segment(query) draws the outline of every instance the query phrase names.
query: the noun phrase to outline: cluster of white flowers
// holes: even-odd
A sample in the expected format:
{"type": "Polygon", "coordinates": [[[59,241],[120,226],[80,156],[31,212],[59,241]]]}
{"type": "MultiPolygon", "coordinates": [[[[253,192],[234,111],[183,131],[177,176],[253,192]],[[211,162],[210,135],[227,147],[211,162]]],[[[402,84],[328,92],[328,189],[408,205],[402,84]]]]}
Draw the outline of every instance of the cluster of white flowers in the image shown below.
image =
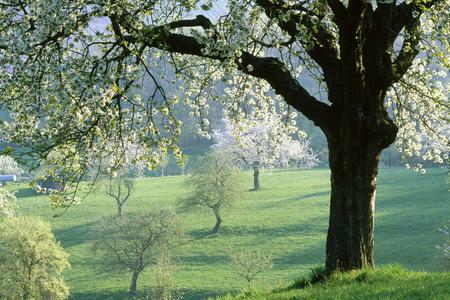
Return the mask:
{"type": "MultiPolygon", "coordinates": [[[[177,159],[181,159],[182,154],[178,146],[181,123],[172,115],[171,108],[179,100],[165,93],[158,82],[150,77],[159,61],[148,61],[154,51],[148,49],[141,54],[137,45],[118,45],[110,21],[102,17],[121,10],[115,4],[107,3],[97,5],[84,0],[70,1],[57,1],[43,0],[29,2],[25,13],[19,6],[1,10],[0,27],[0,45],[9,51],[0,51],[0,82],[2,104],[6,105],[12,121],[1,123],[2,142],[14,142],[26,146],[36,158],[51,158],[52,162],[58,169],[65,168],[70,180],[82,177],[85,169],[108,157],[113,170],[126,162],[124,155],[129,149],[120,145],[125,134],[131,143],[144,150],[139,155],[139,161],[145,161],[147,168],[156,168],[164,154],[171,150],[177,159]],[[137,80],[143,77],[147,86],[154,87],[154,93],[147,96],[137,80]],[[12,26],[9,20],[18,20],[12,26]],[[51,38],[60,35],[59,41],[51,38]],[[34,26],[35,30],[29,30],[30,26],[34,26]]],[[[155,24],[168,21],[164,13],[176,4],[172,1],[161,1],[152,17],[155,24]]],[[[146,12],[138,8],[146,5],[146,1],[134,1],[133,4],[123,2],[124,8],[136,10],[140,18],[146,18],[146,12]]],[[[186,9],[194,5],[196,1],[182,1],[179,7],[186,9]]],[[[140,164],[139,173],[144,168],[140,164]]]]}
{"type": "Polygon", "coordinates": [[[450,143],[450,125],[449,121],[450,115],[450,81],[445,71],[433,69],[428,61],[421,59],[417,59],[407,74],[404,80],[393,86],[388,95],[387,101],[387,105],[391,106],[395,117],[395,121],[399,127],[397,142],[397,149],[401,154],[402,158],[408,162],[407,168],[412,168],[416,171],[425,172],[421,163],[413,163],[414,157],[417,157],[424,161],[431,161],[438,164],[449,163],[450,143]]]}
{"type": "Polygon", "coordinates": [[[22,168],[19,165],[15,159],[10,156],[4,155],[0,155],[0,174],[8,174],[21,175],[23,172],[22,168]]]}
{"type": "Polygon", "coordinates": [[[226,151],[235,156],[240,164],[244,167],[253,167],[256,165],[260,168],[287,167],[291,164],[304,167],[311,167],[318,163],[316,155],[312,150],[307,139],[304,138],[294,139],[291,137],[298,132],[298,128],[283,123],[281,117],[275,114],[265,114],[264,116],[252,115],[245,120],[236,122],[228,118],[224,118],[224,129],[220,131],[214,131],[213,136],[215,143],[212,147],[213,150],[219,150],[226,151]]]}

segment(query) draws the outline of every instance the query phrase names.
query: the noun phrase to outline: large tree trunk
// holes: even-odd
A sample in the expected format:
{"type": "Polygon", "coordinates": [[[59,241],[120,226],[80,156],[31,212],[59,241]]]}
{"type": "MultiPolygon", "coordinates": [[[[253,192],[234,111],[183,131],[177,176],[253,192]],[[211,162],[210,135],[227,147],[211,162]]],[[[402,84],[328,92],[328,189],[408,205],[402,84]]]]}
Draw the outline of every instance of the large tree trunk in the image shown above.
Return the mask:
{"type": "Polygon", "coordinates": [[[260,172],[259,168],[259,164],[258,162],[254,162],[253,167],[254,186],[254,190],[259,190],[260,188],[259,176],[260,172]]]}
{"type": "Polygon", "coordinates": [[[137,297],[137,286],[139,273],[138,272],[134,272],[132,275],[132,279],[130,287],[130,296],[134,298],[137,297]]]}
{"type": "Polygon", "coordinates": [[[330,213],[326,255],[326,269],[331,271],[356,269],[374,265],[374,221],[376,182],[380,152],[378,145],[370,142],[353,151],[346,151],[344,145],[330,143],[331,190],[330,213]]]}
{"type": "Polygon", "coordinates": [[[216,223],[212,231],[213,233],[217,233],[220,228],[222,221],[219,209],[215,208],[214,207],[213,211],[215,215],[216,219],[216,223]]]}
{"type": "Polygon", "coordinates": [[[363,101],[354,101],[347,99],[343,103],[350,106],[342,108],[340,117],[336,119],[332,129],[327,132],[329,152],[329,161],[331,172],[331,191],[329,224],[326,248],[326,270],[330,272],[338,270],[345,271],[374,265],[374,222],[376,187],[376,181],[381,151],[393,143],[398,129],[389,118],[382,106],[377,104],[382,102],[380,97],[385,98],[383,93],[376,97],[365,97],[363,101]]]}

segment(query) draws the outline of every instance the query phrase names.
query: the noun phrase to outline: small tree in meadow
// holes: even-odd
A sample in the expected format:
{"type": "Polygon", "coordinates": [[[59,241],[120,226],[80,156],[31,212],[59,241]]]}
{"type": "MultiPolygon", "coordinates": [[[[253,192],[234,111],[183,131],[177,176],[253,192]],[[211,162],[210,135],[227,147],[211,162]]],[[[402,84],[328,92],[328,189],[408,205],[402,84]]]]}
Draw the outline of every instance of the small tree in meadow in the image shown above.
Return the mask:
{"type": "Polygon", "coordinates": [[[444,243],[440,244],[435,247],[440,251],[442,260],[443,260],[443,265],[446,270],[450,270],[450,229],[445,225],[444,225],[438,230],[444,235],[445,239],[444,243]]]}
{"type": "Polygon", "coordinates": [[[189,161],[189,156],[185,154],[182,155],[182,160],[180,166],[180,172],[182,176],[185,175],[186,168],[189,161]]]}
{"type": "Polygon", "coordinates": [[[269,271],[273,266],[272,257],[260,250],[253,251],[249,250],[244,250],[239,252],[230,254],[230,256],[233,269],[238,275],[246,281],[248,287],[250,287],[252,282],[261,273],[269,271]]]}
{"type": "Polygon", "coordinates": [[[36,218],[30,217],[12,217],[6,218],[0,222],[0,299],[27,299],[52,300],[67,299],[69,295],[69,290],[63,279],[62,272],[70,266],[67,255],[56,240],[48,223],[36,218]]]}
{"type": "Polygon", "coordinates": [[[234,207],[238,204],[241,198],[243,190],[241,186],[241,176],[239,171],[234,165],[233,159],[225,153],[221,152],[214,152],[209,154],[202,159],[200,164],[193,172],[186,182],[193,191],[192,196],[181,199],[181,206],[188,209],[192,209],[198,207],[205,207],[209,209],[213,212],[216,219],[216,223],[212,230],[213,233],[217,233],[222,223],[222,209],[234,207]]]}
{"type": "Polygon", "coordinates": [[[149,213],[136,216],[132,218],[125,215],[121,217],[113,216],[102,219],[93,230],[94,250],[99,250],[103,252],[108,259],[105,263],[119,270],[127,272],[131,274],[130,292],[131,297],[136,297],[138,290],[138,279],[141,273],[151,265],[155,263],[161,249],[170,249],[176,240],[180,235],[180,226],[175,214],[167,210],[157,210],[149,213]]]}
{"type": "Polygon", "coordinates": [[[125,176],[119,176],[115,178],[111,176],[104,182],[107,195],[114,199],[117,205],[117,215],[122,216],[123,207],[130,197],[132,192],[134,188],[134,182],[128,178],[124,175],[125,176]]]}
{"type": "Polygon", "coordinates": [[[153,269],[154,272],[155,284],[153,291],[153,298],[160,300],[176,300],[182,298],[182,294],[180,290],[176,287],[174,279],[175,265],[172,258],[170,250],[166,248],[162,248],[158,257],[157,257],[155,265],[153,269]]]}

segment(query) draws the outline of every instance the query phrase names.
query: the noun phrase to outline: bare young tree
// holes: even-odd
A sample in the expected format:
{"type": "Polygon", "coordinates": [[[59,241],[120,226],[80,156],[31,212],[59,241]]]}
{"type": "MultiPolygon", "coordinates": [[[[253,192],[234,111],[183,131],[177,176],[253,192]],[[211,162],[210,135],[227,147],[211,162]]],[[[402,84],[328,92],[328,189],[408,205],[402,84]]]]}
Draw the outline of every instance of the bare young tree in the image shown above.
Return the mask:
{"type": "Polygon", "coordinates": [[[213,233],[217,233],[222,223],[222,213],[223,209],[233,207],[237,205],[241,199],[243,189],[241,185],[242,180],[238,169],[234,165],[232,158],[219,152],[213,152],[204,157],[199,165],[193,172],[186,182],[188,186],[192,189],[192,196],[180,200],[181,206],[187,209],[192,209],[196,207],[205,207],[209,209],[213,212],[216,219],[216,223],[212,230],[213,233]]]}
{"type": "Polygon", "coordinates": [[[269,270],[273,267],[272,257],[260,250],[253,251],[247,250],[246,250],[230,254],[231,261],[234,271],[242,278],[246,281],[248,287],[250,287],[252,282],[258,275],[269,270]]]}
{"type": "Polygon", "coordinates": [[[117,205],[117,215],[122,216],[123,207],[130,197],[132,192],[134,188],[134,181],[130,179],[125,176],[119,176],[115,178],[111,176],[104,182],[107,195],[113,198],[117,205]]]}
{"type": "Polygon", "coordinates": [[[105,253],[107,258],[107,265],[117,268],[118,270],[125,271],[131,274],[130,293],[131,297],[136,297],[138,290],[138,279],[141,273],[151,265],[155,263],[161,248],[170,249],[174,246],[176,241],[181,235],[180,225],[174,213],[167,210],[157,210],[149,213],[136,216],[132,218],[125,215],[121,217],[114,216],[105,218],[99,222],[92,232],[92,237],[94,241],[93,249],[96,251],[101,251],[105,253]]]}

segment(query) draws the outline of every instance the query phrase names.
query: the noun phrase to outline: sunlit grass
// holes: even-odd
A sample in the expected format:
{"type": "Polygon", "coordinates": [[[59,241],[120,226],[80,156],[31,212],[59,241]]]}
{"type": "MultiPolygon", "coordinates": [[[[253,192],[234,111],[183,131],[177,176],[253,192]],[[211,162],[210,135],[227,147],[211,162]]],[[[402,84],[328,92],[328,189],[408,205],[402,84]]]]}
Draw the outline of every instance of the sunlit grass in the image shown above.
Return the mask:
{"type": "MultiPolygon", "coordinates": [[[[329,187],[329,170],[282,170],[273,172],[266,172],[261,175],[261,190],[257,192],[246,191],[242,195],[242,209],[225,213],[222,231],[217,235],[206,235],[214,226],[214,216],[208,211],[180,212],[187,238],[197,239],[180,248],[177,254],[179,264],[176,274],[176,283],[185,290],[185,299],[200,299],[236,291],[245,286],[229,265],[228,252],[230,248],[263,249],[274,257],[274,268],[263,276],[256,286],[274,287],[280,284],[286,284],[305,275],[310,269],[323,264],[328,215],[329,187]]],[[[380,171],[376,219],[376,261],[378,265],[398,263],[410,269],[432,271],[438,270],[437,250],[433,247],[441,241],[441,235],[437,230],[440,225],[449,221],[450,209],[448,187],[445,182],[446,173],[443,169],[429,170],[425,176],[403,169],[393,169],[380,171]]],[[[89,231],[99,217],[115,213],[116,209],[113,200],[108,198],[101,190],[94,191],[82,204],[71,208],[60,218],[51,218],[56,213],[50,209],[50,200],[45,196],[37,196],[25,185],[17,186],[12,185],[8,188],[17,190],[20,213],[28,215],[38,215],[50,221],[57,238],[69,253],[72,267],[66,274],[66,279],[71,289],[73,299],[125,299],[131,277],[104,268],[101,260],[106,258],[92,252],[89,231]]],[[[178,198],[185,196],[184,178],[180,176],[140,179],[136,180],[136,190],[124,208],[124,212],[133,214],[148,211],[156,207],[174,207],[178,198]]],[[[152,284],[152,275],[150,269],[139,278],[140,291],[150,291],[152,284]]],[[[245,174],[249,191],[252,186],[252,173],[245,174]]]]}

